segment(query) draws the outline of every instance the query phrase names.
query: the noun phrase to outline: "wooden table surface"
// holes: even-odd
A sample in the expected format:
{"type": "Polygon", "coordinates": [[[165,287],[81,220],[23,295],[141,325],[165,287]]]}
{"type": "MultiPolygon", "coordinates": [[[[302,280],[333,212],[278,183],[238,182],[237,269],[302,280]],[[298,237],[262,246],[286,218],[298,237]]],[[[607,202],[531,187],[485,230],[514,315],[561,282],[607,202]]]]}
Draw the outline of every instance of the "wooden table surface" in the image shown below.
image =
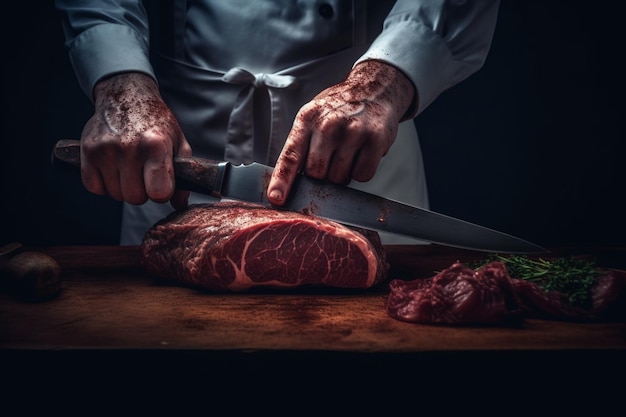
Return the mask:
{"type": "MultiPolygon", "coordinates": [[[[63,271],[63,289],[59,297],[46,302],[32,303],[21,301],[6,293],[0,294],[0,349],[7,361],[42,361],[52,355],[67,360],[96,352],[113,357],[126,356],[152,358],[157,354],[162,367],[166,356],[179,365],[183,361],[218,363],[274,364],[304,358],[311,364],[321,357],[325,364],[360,367],[364,361],[386,369],[410,363],[423,369],[441,359],[448,363],[456,358],[467,366],[466,358],[489,360],[494,366],[502,360],[514,358],[516,363],[532,363],[538,354],[560,359],[565,368],[567,361],[582,357],[611,362],[622,360],[626,351],[626,323],[576,323],[526,319],[520,327],[463,327],[420,325],[402,322],[389,317],[384,310],[386,286],[366,291],[309,290],[305,291],[263,291],[241,294],[213,294],[171,284],[145,275],[138,267],[138,247],[50,247],[33,249],[48,253],[58,261],[63,271]]],[[[392,268],[389,277],[408,279],[426,277],[458,260],[465,262],[482,257],[483,253],[433,246],[387,246],[387,252],[392,268]]],[[[617,248],[604,248],[594,252],[603,266],[620,267],[625,250],[617,248]]],[[[554,250],[554,253],[592,253],[591,249],[554,250]]]]}

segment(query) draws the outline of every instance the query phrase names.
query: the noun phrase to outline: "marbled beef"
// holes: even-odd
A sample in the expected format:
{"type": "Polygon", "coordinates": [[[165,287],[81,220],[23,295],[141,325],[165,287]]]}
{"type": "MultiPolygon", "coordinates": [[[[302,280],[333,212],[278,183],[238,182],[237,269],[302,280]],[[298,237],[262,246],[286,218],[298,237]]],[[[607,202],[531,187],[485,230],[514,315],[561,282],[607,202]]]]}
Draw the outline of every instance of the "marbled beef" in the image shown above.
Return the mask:
{"type": "Polygon", "coordinates": [[[217,202],[219,203],[190,205],[186,210],[173,213],[153,226],[146,234],[142,244],[142,263],[149,273],[195,287],[218,291],[242,291],[255,287],[294,287],[307,285],[346,288],[369,288],[386,279],[388,268],[383,248],[377,233],[363,230],[357,231],[334,222],[304,214],[277,210],[242,202],[217,202]]]}

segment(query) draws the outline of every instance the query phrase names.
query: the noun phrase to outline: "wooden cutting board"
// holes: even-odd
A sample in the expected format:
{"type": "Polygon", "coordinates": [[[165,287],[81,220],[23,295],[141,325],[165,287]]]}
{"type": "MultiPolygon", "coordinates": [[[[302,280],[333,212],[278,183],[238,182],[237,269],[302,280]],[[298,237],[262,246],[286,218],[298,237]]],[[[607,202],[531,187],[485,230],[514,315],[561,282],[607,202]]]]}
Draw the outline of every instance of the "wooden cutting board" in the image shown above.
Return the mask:
{"type": "MultiPolygon", "coordinates": [[[[181,349],[367,352],[493,351],[500,350],[626,349],[626,323],[571,323],[541,320],[526,320],[520,327],[455,327],[420,325],[402,322],[389,317],[384,308],[386,285],[366,291],[337,290],[261,291],[243,294],[214,294],[187,288],[146,276],[138,266],[138,247],[39,247],[58,261],[64,272],[62,293],[54,300],[38,303],[22,302],[5,293],[0,294],[0,347],[14,349],[140,348],[145,349],[181,349]]],[[[433,246],[387,247],[392,278],[413,278],[426,277],[458,260],[465,262],[485,255],[479,253],[433,246]]]]}
{"type": "MultiPolygon", "coordinates": [[[[324,415],[341,400],[352,414],[359,407],[370,413],[376,404],[384,411],[405,406],[414,411],[430,404],[449,411],[448,397],[462,406],[483,404],[482,399],[504,398],[519,411],[520,395],[526,404],[530,385],[531,397],[554,397],[561,413],[565,397],[579,412],[581,400],[591,403],[595,414],[613,398],[621,400],[622,386],[615,383],[615,375],[626,375],[626,323],[570,323],[528,319],[520,327],[454,327],[417,325],[392,319],[384,312],[386,286],[366,291],[306,291],[211,294],[163,282],[145,275],[138,266],[138,250],[134,247],[55,247],[38,249],[52,255],[63,268],[63,290],[58,298],[42,303],[26,303],[0,292],[0,372],[5,383],[3,402],[25,393],[29,400],[19,402],[20,407],[31,404],[66,406],[79,398],[93,398],[81,412],[119,398],[137,398],[143,415],[146,406],[162,407],[162,401],[177,392],[176,415],[182,405],[194,405],[196,410],[210,411],[218,404],[234,407],[268,405],[274,412],[282,403],[292,416],[315,405],[321,407],[315,415],[324,415]],[[52,393],[53,402],[39,401],[43,392],[52,393]],[[147,390],[145,396],[136,396],[141,387],[147,390]],[[554,396],[559,390],[568,396],[554,396]]],[[[466,262],[485,254],[430,246],[426,247],[387,247],[392,278],[426,277],[458,260],[466,262]]],[[[623,259],[624,250],[601,251],[605,259],[623,259]]]]}

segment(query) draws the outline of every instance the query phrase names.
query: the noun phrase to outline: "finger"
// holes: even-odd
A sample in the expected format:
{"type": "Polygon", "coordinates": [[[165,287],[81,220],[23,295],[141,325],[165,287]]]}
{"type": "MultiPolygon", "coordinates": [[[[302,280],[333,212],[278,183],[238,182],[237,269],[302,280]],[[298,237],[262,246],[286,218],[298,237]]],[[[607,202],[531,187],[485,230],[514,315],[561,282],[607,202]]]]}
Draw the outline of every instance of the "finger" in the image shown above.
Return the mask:
{"type": "Polygon", "coordinates": [[[357,154],[355,155],[354,162],[352,169],[352,179],[362,182],[369,181],[375,174],[378,168],[380,161],[384,156],[388,150],[387,146],[381,144],[380,140],[376,141],[372,140],[367,142],[357,154]]]}
{"type": "Polygon", "coordinates": [[[307,176],[320,179],[329,179],[341,183],[345,182],[344,176],[349,176],[354,154],[360,145],[361,141],[354,119],[340,115],[327,113],[312,134],[310,148],[307,157],[305,172],[307,176]]]}
{"type": "Polygon", "coordinates": [[[81,150],[81,176],[82,182],[85,188],[90,192],[97,195],[106,195],[106,190],[103,179],[100,173],[99,169],[90,162],[88,160],[84,154],[83,150],[81,150]]]}
{"type": "MultiPolygon", "coordinates": [[[[171,199],[170,198],[170,203],[175,210],[182,210],[188,206],[189,197],[190,193],[185,190],[177,190],[175,189],[174,193],[171,199]]],[[[185,137],[183,136],[178,146],[176,156],[185,157],[192,157],[192,149],[185,137]]]]}
{"type": "Polygon", "coordinates": [[[143,171],[143,167],[139,164],[135,163],[120,163],[119,183],[123,201],[127,202],[127,203],[136,205],[143,204],[148,198],[145,188],[143,171]]]}
{"type": "Polygon", "coordinates": [[[118,201],[123,201],[123,194],[121,190],[121,180],[118,165],[113,163],[107,164],[99,164],[99,171],[102,177],[105,191],[110,197],[118,201]]]}
{"type": "Polygon", "coordinates": [[[161,203],[169,200],[174,194],[174,165],[171,151],[164,154],[166,155],[160,155],[156,153],[150,156],[146,161],[143,168],[143,179],[147,196],[151,200],[161,203]]]}
{"type": "Polygon", "coordinates": [[[101,195],[107,194],[112,198],[118,201],[123,201],[123,195],[121,190],[119,169],[120,161],[118,148],[115,142],[109,136],[99,137],[95,137],[84,134],[81,137],[81,170],[83,178],[83,182],[88,190],[96,194],[101,195]]]}
{"type": "Polygon", "coordinates": [[[330,161],[327,175],[327,179],[332,182],[345,185],[349,183],[352,178],[352,172],[356,157],[363,145],[365,135],[360,127],[360,125],[356,120],[344,120],[344,126],[336,132],[341,132],[342,136],[340,139],[336,139],[337,142],[341,141],[338,145],[330,161]]]}
{"type": "Polygon", "coordinates": [[[123,201],[123,194],[121,189],[120,160],[116,153],[108,147],[94,147],[92,152],[86,152],[86,155],[93,155],[88,160],[92,168],[96,170],[101,179],[104,192],[117,201],[123,201]],[[93,159],[95,155],[97,158],[93,159]]]}
{"type": "Polygon", "coordinates": [[[270,203],[276,205],[283,205],[287,198],[294,180],[296,176],[303,166],[308,152],[311,131],[302,121],[302,117],[296,119],[293,127],[279,156],[268,185],[267,196],[270,203]]]}
{"type": "Polygon", "coordinates": [[[345,185],[349,183],[352,177],[352,172],[353,162],[355,158],[355,151],[352,149],[348,149],[344,147],[339,149],[333,156],[329,166],[327,177],[328,181],[338,184],[345,185]]]}
{"type": "Polygon", "coordinates": [[[331,134],[318,130],[312,132],[310,142],[310,144],[305,164],[305,174],[308,176],[319,179],[326,179],[328,172],[331,159],[332,159],[335,148],[336,139],[328,136],[331,134]]]}
{"type": "Polygon", "coordinates": [[[374,153],[363,148],[356,156],[351,175],[354,180],[361,182],[369,181],[375,174],[378,168],[380,161],[383,156],[382,154],[374,155],[374,153]]]}

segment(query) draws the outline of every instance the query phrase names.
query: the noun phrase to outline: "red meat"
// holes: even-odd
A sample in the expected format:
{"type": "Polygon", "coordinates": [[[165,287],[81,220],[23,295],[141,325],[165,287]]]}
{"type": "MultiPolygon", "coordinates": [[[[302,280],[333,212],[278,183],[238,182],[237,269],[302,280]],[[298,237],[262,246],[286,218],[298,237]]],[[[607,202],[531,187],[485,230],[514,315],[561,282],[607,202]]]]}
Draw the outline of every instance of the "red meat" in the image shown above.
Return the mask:
{"type": "Polygon", "coordinates": [[[277,210],[242,202],[218,202],[220,203],[191,205],[187,210],[174,213],[156,224],[147,232],[142,245],[142,261],[146,270],[154,275],[175,280],[190,286],[218,291],[242,291],[257,287],[295,287],[304,285],[349,288],[369,288],[386,279],[388,267],[382,245],[377,233],[351,229],[337,223],[304,214],[277,210]]]}
{"type": "Polygon", "coordinates": [[[390,281],[390,293],[387,299],[386,308],[389,315],[400,320],[418,323],[443,324],[476,324],[499,323],[519,318],[520,308],[507,271],[501,262],[493,262],[476,271],[457,262],[447,269],[428,279],[419,279],[411,281],[395,280],[390,281]]]}
{"type": "Polygon", "coordinates": [[[592,306],[587,309],[572,306],[564,295],[555,291],[548,292],[535,283],[520,279],[511,278],[503,262],[492,262],[475,271],[459,263],[455,264],[431,278],[410,281],[394,280],[390,281],[390,293],[386,302],[387,313],[392,317],[404,321],[427,324],[495,324],[519,320],[524,317],[569,321],[620,321],[626,319],[626,276],[622,271],[606,270],[597,279],[591,291],[592,306]]]}

